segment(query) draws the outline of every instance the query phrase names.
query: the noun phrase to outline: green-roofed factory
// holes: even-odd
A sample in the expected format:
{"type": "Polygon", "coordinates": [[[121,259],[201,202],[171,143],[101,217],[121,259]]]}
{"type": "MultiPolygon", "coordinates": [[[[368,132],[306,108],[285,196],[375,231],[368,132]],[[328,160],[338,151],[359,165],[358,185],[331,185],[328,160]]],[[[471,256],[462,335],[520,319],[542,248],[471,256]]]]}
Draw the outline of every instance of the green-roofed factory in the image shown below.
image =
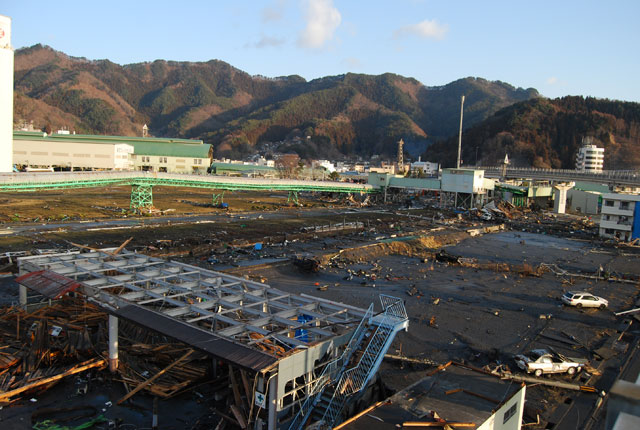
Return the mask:
{"type": "Polygon", "coordinates": [[[166,138],[66,134],[59,133],[49,134],[42,132],[14,131],[14,165],[24,168],[50,168],[58,170],[138,170],[164,172],[206,174],[212,160],[212,147],[201,140],[166,138]]]}

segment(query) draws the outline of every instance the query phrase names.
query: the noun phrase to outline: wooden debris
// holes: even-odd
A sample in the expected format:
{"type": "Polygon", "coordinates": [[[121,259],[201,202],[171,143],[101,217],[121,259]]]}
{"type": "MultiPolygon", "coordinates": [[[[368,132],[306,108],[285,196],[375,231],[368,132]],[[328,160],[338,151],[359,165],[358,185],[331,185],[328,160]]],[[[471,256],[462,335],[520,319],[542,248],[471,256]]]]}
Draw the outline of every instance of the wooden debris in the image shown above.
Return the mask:
{"type": "Polygon", "coordinates": [[[446,421],[441,421],[417,422],[403,422],[401,427],[439,427],[443,428],[447,427],[458,428],[475,428],[478,426],[474,423],[468,422],[458,422],[446,421]]]}
{"type": "Polygon", "coordinates": [[[17,395],[35,388],[55,382],[67,376],[83,372],[89,369],[93,368],[106,367],[106,360],[102,359],[91,359],[54,376],[46,378],[39,379],[21,387],[13,390],[0,393],[0,403],[8,402],[10,398],[17,395]]]}
{"type": "Polygon", "coordinates": [[[140,384],[135,388],[119,400],[118,400],[117,404],[121,404],[125,401],[150,384],[172,368],[188,358],[194,351],[190,349],[181,357],[179,359],[163,369],[152,377],[140,384]]]}

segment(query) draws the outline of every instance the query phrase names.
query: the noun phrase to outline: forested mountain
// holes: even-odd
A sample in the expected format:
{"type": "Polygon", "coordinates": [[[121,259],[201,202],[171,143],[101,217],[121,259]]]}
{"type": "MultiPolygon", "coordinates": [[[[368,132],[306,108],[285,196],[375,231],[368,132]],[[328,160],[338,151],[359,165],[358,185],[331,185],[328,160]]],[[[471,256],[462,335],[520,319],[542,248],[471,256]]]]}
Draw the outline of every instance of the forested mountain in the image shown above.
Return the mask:
{"type": "MultiPolygon", "coordinates": [[[[518,103],[501,110],[488,119],[468,129],[463,133],[462,146],[462,164],[475,165],[477,153],[477,165],[497,165],[508,154],[512,166],[574,169],[575,157],[584,137],[592,137],[593,143],[605,148],[604,169],[631,169],[640,167],[640,104],[636,103],[570,96],[557,99],[538,98],[518,103]]],[[[441,162],[447,168],[455,165],[458,142],[456,136],[429,146],[424,156],[428,159],[441,162]]]]}
{"type": "Polygon", "coordinates": [[[145,122],[156,136],[201,138],[214,145],[217,155],[241,156],[252,151],[257,143],[282,140],[292,136],[300,136],[302,144],[292,148],[305,156],[321,156],[395,154],[395,141],[404,138],[408,148],[425,148],[427,144],[457,134],[460,96],[465,95],[465,127],[487,119],[498,110],[514,103],[539,97],[536,90],[516,88],[502,82],[492,82],[478,78],[465,78],[440,87],[428,87],[414,79],[391,74],[376,75],[348,74],[307,81],[299,76],[272,78],[252,76],[221,61],[191,62],[158,61],[120,66],[107,60],[92,61],[68,56],[49,47],[37,45],[15,51],[15,123],[33,121],[36,128],[57,128],[65,126],[79,133],[138,135],[145,122]]]}

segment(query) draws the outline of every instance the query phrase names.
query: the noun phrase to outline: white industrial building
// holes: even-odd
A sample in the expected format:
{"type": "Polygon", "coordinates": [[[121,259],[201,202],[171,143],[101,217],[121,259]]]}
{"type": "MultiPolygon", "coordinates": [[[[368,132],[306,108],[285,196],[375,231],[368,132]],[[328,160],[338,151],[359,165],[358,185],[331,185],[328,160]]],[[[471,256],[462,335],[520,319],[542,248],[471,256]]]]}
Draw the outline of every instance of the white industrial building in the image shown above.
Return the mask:
{"type": "Polygon", "coordinates": [[[427,176],[437,176],[439,171],[440,165],[437,163],[425,161],[421,161],[421,157],[419,157],[418,161],[410,163],[410,169],[412,173],[421,173],[427,176]]]}
{"type": "Polygon", "coordinates": [[[602,193],[597,191],[587,191],[573,188],[567,191],[567,198],[566,202],[567,206],[571,212],[589,215],[594,215],[599,214],[602,201],[602,193]]]}
{"type": "Polygon", "coordinates": [[[185,173],[206,174],[212,163],[212,149],[211,145],[202,143],[202,141],[190,141],[194,143],[160,142],[151,142],[144,138],[145,142],[141,141],[133,142],[134,152],[132,159],[134,170],[179,173],[185,173]]]}
{"type": "Polygon", "coordinates": [[[132,170],[131,156],[134,152],[134,146],[127,144],[114,142],[98,142],[88,139],[68,140],[66,133],[59,136],[55,134],[49,135],[43,132],[14,132],[13,163],[17,166],[28,168],[57,168],[65,170],[132,170]]]}
{"type": "Polygon", "coordinates": [[[495,187],[495,182],[484,177],[484,170],[480,170],[459,168],[442,169],[441,186],[441,205],[445,207],[461,207],[467,209],[484,205],[492,193],[495,187]]]}
{"type": "Polygon", "coordinates": [[[211,165],[212,147],[201,140],[173,139],[169,138],[148,138],[117,136],[83,135],[60,133],[49,134],[42,132],[14,131],[13,136],[13,164],[21,168],[52,168],[58,170],[135,170],[177,173],[191,173],[204,174],[211,165]]]}
{"type": "Polygon", "coordinates": [[[601,237],[609,238],[613,238],[625,241],[629,241],[640,237],[640,195],[608,193],[602,196],[603,200],[599,232],[601,237]]]}
{"type": "Polygon", "coordinates": [[[584,145],[579,150],[576,156],[576,170],[580,172],[600,173],[603,171],[604,157],[604,148],[598,147],[594,144],[589,143],[591,139],[584,139],[584,145]]]}

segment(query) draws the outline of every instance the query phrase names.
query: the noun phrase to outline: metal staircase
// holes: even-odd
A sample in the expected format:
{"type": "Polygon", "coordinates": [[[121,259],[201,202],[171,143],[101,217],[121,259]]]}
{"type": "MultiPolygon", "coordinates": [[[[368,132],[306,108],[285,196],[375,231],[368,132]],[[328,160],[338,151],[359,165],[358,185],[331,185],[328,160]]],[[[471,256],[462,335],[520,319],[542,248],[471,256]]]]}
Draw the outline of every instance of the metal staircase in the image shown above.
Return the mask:
{"type": "Polygon", "coordinates": [[[409,325],[405,307],[401,299],[380,294],[380,298],[384,312],[373,317],[369,313],[371,306],[355,332],[341,357],[328,364],[325,368],[321,376],[317,379],[301,409],[294,419],[289,428],[291,430],[301,430],[311,416],[313,422],[322,421],[326,427],[333,427],[348,399],[363,390],[377,371],[397,332],[409,325]]]}
{"type": "Polygon", "coordinates": [[[311,385],[307,397],[300,410],[288,428],[291,430],[302,429],[315,405],[326,387],[333,381],[343,372],[351,357],[355,349],[361,341],[365,333],[373,315],[373,304],[371,304],[352,336],[349,342],[341,355],[337,358],[326,365],[321,374],[311,385]]]}

